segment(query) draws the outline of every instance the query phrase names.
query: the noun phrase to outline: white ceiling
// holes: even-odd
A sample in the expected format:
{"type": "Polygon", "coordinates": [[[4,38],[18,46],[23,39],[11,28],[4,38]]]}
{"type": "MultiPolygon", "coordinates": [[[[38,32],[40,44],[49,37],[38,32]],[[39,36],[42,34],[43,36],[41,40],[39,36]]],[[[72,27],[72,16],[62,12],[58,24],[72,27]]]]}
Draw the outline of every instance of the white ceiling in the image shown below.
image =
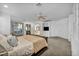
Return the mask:
{"type": "MultiPolygon", "coordinates": [[[[42,14],[43,12],[43,15],[47,16],[47,20],[55,20],[60,19],[66,17],[70,14],[72,13],[72,9],[73,5],[72,3],[42,3],[42,6],[38,7],[37,5],[36,7],[36,3],[5,3],[7,4],[3,3],[0,3],[0,10],[1,12],[5,12],[9,14],[20,18],[25,21],[26,20],[30,21],[34,21],[35,20],[36,21],[37,19],[38,21],[37,16],[41,10],[42,14]],[[8,8],[4,8],[3,5],[8,5],[8,8]]],[[[19,19],[18,18],[18,20],[19,20],[19,19]]]]}

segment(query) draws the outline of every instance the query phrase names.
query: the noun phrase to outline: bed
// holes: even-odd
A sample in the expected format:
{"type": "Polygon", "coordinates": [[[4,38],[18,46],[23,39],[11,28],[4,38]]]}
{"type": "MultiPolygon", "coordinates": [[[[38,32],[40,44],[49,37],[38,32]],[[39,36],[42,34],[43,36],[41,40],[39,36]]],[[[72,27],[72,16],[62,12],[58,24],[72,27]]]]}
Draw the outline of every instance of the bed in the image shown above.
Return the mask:
{"type": "MultiPolygon", "coordinates": [[[[0,55],[4,55],[5,57],[5,55],[10,56],[30,56],[37,53],[39,51],[43,48],[46,47],[48,47],[48,45],[45,39],[41,37],[30,35],[25,35],[23,36],[19,36],[17,37],[18,41],[18,45],[17,46],[12,48],[13,49],[7,48],[10,50],[8,50],[5,48],[0,47],[2,50],[5,50],[3,51],[2,51],[0,50],[1,51],[0,54],[0,55]],[[5,53],[4,54],[4,52],[5,52],[5,53]]],[[[5,39],[5,41],[6,41],[6,40],[5,39]]],[[[3,42],[4,42],[4,41],[3,40],[3,42]]],[[[5,44],[4,43],[4,45],[5,45],[5,44]]]]}
{"type": "Polygon", "coordinates": [[[42,48],[47,47],[48,47],[48,45],[45,39],[46,38],[38,37],[40,36],[29,35],[26,35],[18,37],[18,39],[23,39],[28,41],[32,43],[33,43],[33,52],[36,53],[42,49],[42,48]]]}

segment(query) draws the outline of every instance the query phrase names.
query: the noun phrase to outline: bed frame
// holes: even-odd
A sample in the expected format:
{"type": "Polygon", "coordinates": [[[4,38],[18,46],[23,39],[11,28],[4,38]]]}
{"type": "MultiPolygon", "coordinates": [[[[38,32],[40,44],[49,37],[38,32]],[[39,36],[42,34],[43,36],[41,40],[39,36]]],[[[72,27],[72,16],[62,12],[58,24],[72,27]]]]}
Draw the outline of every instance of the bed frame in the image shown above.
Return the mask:
{"type": "Polygon", "coordinates": [[[43,48],[35,54],[35,53],[31,55],[34,56],[39,56],[43,53],[49,48],[47,47],[45,47],[43,48]]]}

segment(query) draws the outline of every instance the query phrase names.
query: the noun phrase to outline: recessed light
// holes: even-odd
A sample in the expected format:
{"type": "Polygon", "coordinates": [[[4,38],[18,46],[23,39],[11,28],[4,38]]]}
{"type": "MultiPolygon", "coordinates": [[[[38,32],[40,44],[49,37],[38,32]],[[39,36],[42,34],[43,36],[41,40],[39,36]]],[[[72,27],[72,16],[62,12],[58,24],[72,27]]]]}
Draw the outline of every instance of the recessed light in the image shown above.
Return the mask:
{"type": "Polygon", "coordinates": [[[2,7],[9,8],[7,7],[9,6],[5,5],[2,7]]]}

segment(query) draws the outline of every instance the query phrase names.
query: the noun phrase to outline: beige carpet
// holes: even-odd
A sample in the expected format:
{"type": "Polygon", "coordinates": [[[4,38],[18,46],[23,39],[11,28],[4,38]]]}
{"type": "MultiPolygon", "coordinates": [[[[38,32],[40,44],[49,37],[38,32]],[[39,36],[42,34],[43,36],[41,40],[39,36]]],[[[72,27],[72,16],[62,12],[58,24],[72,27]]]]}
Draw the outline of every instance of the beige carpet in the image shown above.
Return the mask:
{"type": "Polygon", "coordinates": [[[65,39],[58,37],[52,37],[48,38],[48,49],[40,56],[71,56],[71,46],[70,42],[66,39],[65,39]]]}

